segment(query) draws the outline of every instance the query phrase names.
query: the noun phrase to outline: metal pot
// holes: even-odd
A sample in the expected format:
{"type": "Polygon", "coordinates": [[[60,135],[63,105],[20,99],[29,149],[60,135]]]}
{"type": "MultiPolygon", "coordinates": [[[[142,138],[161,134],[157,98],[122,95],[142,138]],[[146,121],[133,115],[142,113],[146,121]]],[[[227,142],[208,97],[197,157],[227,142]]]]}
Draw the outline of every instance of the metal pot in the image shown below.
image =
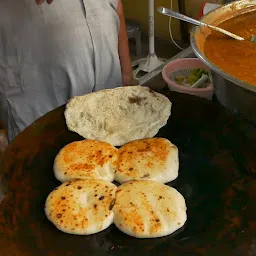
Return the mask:
{"type": "MultiPolygon", "coordinates": [[[[192,47],[196,55],[211,69],[213,78],[213,82],[215,86],[215,94],[219,102],[224,106],[235,112],[237,112],[241,114],[248,119],[256,123],[256,86],[251,85],[236,78],[220,69],[220,68],[211,62],[204,54],[204,47],[205,41],[207,37],[211,32],[210,28],[202,27],[194,27],[190,37],[192,47]]],[[[209,13],[203,17],[202,21],[206,23],[211,24],[216,26],[224,21],[236,16],[256,10],[256,0],[240,0],[223,6],[209,13]]]]}

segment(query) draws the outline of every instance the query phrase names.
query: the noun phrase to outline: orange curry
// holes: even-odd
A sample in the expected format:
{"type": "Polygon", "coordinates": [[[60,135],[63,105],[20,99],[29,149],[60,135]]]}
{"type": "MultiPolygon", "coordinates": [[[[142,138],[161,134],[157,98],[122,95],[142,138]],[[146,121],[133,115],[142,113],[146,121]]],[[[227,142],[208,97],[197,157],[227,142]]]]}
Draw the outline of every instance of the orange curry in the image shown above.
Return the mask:
{"type": "MultiPolygon", "coordinates": [[[[238,41],[228,37],[220,33],[213,31],[206,39],[204,50],[205,56],[213,63],[225,72],[230,74],[235,77],[252,85],[256,86],[256,43],[248,41],[238,41]]],[[[256,35],[256,13],[255,11],[245,14],[235,17],[220,24],[219,27],[223,28],[227,30],[245,38],[251,38],[252,35],[256,35]]]]}

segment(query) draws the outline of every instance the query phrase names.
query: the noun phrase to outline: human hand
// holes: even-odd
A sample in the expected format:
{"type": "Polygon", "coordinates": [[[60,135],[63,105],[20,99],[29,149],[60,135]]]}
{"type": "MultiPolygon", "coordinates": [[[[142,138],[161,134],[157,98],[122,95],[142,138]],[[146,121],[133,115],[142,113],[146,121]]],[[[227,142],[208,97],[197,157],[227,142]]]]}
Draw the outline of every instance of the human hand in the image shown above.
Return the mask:
{"type": "Polygon", "coordinates": [[[50,4],[55,0],[35,0],[38,5],[40,5],[44,2],[46,1],[49,5],[50,4]]]}
{"type": "Polygon", "coordinates": [[[128,86],[139,85],[139,83],[136,79],[131,76],[123,76],[122,79],[122,85],[124,86],[128,86]]]}

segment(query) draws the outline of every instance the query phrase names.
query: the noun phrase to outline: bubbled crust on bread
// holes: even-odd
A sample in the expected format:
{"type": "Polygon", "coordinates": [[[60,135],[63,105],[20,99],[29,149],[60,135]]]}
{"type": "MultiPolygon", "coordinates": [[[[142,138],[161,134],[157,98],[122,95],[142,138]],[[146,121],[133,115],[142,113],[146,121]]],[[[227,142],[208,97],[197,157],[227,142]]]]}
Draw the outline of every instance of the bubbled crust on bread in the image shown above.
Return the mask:
{"type": "Polygon", "coordinates": [[[77,96],[73,98],[67,103],[65,113],[64,113],[68,129],[75,132],[88,139],[94,139],[108,142],[115,146],[120,146],[130,141],[143,138],[154,137],[158,132],[161,127],[165,126],[170,115],[172,104],[167,97],[162,94],[153,91],[147,87],[141,86],[128,86],[98,91],[81,96],[77,96]]]}
{"type": "Polygon", "coordinates": [[[67,145],[62,149],[56,157],[54,163],[54,169],[55,177],[62,182],[65,182],[69,180],[80,179],[101,179],[106,180],[112,182],[114,178],[114,170],[113,161],[115,161],[117,149],[108,143],[94,140],[83,140],[71,143],[67,145]]]}
{"type": "Polygon", "coordinates": [[[165,236],[170,234],[181,228],[187,220],[186,211],[186,206],[184,198],[178,191],[173,188],[154,181],[131,181],[119,186],[116,192],[116,199],[114,209],[114,223],[121,231],[131,236],[139,238],[152,238],[165,236]]]}
{"type": "Polygon", "coordinates": [[[118,150],[117,159],[115,163],[116,168],[115,179],[118,183],[123,183],[132,180],[154,180],[165,183],[169,182],[177,178],[178,174],[179,165],[178,156],[178,151],[177,147],[168,140],[164,138],[150,138],[146,139],[138,140],[127,143],[118,150]]]}
{"type": "Polygon", "coordinates": [[[87,235],[99,232],[105,229],[113,223],[113,213],[110,206],[115,197],[116,187],[114,184],[101,180],[78,180],[74,181],[71,181],[64,183],[49,194],[45,204],[45,213],[49,220],[60,230],[66,233],[81,235],[87,235]]]}

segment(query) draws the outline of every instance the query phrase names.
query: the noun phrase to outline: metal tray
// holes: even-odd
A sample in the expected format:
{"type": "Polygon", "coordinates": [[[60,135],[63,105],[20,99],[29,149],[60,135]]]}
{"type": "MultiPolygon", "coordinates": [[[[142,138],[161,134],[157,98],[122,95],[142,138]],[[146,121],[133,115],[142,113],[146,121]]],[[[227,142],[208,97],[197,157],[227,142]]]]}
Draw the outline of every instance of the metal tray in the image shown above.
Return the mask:
{"type": "Polygon", "coordinates": [[[183,229],[170,236],[157,239],[136,239],[121,233],[113,224],[109,229],[92,236],[77,236],[61,233],[47,220],[44,214],[44,205],[46,197],[59,183],[55,180],[52,169],[55,156],[62,147],[68,143],[83,138],[67,130],[63,113],[64,106],[50,112],[34,123],[19,135],[9,147],[5,154],[0,171],[0,256],[41,256],[126,255],[219,255],[256,255],[256,210],[255,206],[256,190],[256,128],[229,113],[225,109],[214,103],[192,96],[173,93],[168,95],[173,103],[172,114],[167,125],[161,129],[158,135],[169,139],[179,147],[180,167],[180,173],[178,179],[170,185],[178,189],[185,197],[188,209],[188,221],[183,229]]]}

